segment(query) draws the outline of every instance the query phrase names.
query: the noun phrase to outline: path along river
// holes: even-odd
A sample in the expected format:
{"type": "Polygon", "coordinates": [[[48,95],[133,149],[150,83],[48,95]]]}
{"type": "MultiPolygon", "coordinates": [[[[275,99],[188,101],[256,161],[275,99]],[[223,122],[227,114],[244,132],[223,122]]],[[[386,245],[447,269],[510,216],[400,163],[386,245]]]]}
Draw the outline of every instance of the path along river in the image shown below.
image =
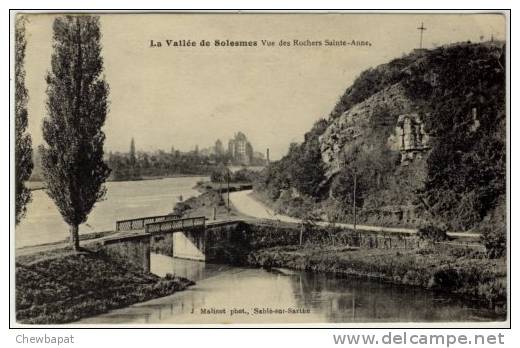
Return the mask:
{"type": "MultiPolygon", "coordinates": [[[[271,209],[251,196],[253,190],[243,190],[245,191],[234,192],[230,194],[230,200],[235,207],[242,213],[249,216],[261,219],[279,220],[285,222],[300,223],[302,220],[281,214],[277,214],[271,209]]],[[[382,231],[392,233],[402,233],[415,234],[417,230],[408,228],[397,228],[378,226],[356,224],[356,229],[360,231],[382,231]]],[[[449,232],[448,234],[453,237],[470,237],[477,238],[481,235],[475,233],[459,232],[449,232]]],[[[346,223],[337,223],[336,226],[353,229],[354,225],[346,223]]],[[[317,224],[323,226],[327,226],[329,222],[322,221],[318,221],[317,224]]]]}

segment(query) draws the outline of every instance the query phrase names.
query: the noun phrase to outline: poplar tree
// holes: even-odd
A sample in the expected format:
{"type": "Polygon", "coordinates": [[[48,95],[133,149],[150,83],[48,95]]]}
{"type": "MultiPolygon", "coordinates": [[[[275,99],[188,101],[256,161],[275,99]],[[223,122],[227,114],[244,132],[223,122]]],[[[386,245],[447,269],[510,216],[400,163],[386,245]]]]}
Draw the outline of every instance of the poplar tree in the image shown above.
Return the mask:
{"type": "Polygon", "coordinates": [[[129,163],[130,165],[128,179],[133,180],[139,179],[140,177],[140,172],[139,168],[137,164],[137,160],[135,146],[135,141],[133,137],[132,136],[131,140],[129,156],[129,163]]]}
{"type": "Polygon", "coordinates": [[[104,184],[111,171],[103,160],[103,147],[105,135],[102,129],[106,119],[107,107],[108,86],[101,75],[103,68],[101,53],[99,16],[60,16],[53,21],[53,52],[51,62],[51,70],[47,75],[47,115],[43,123],[43,137],[48,146],[41,146],[43,172],[47,185],[48,194],[54,201],[64,220],[70,227],[70,243],[74,250],[79,250],[78,226],[85,222],[95,203],[104,197],[106,190],[104,184]]]}
{"type": "Polygon", "coordinates": [[[30,135],[26,133],[28,122],[28,114],[27,110],[28,94],[25,85],[25,72],[24,68],[26,41],[25,36],[25,17],[18,15],[15,21],[15,193],[16,197],[15,212],[15,221],[17,225],[25,214],[27,205],[31,199],[31,192],[25,185],[31,174],[33,168],[32,155],[32,143],[30,135]]]}
{"type": "Polygon", "coordinates": [[[135,143],[133,136],[131,139],[130,147],[129,158],[130,164],[132,167],[135,166],[136,162],[136,158],[135,143]]]}

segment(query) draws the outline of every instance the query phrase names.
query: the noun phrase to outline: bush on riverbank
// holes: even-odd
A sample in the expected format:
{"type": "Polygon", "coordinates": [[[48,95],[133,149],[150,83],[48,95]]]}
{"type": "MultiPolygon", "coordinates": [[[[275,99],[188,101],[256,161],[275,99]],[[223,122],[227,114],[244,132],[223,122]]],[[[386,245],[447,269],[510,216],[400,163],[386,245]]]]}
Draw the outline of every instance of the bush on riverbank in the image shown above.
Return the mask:
{"type": "Polygon", "coordinates": [[[499,200],[500,203],[489,216],[485,219],[480,228],[481,234],[481,241],[486,248],[489,257],[496,258],[505,256],[507,249],[507,210],[505,197],[501,197],[499,200]]]}
{"type": "Polygon", "coordinates": [[[104,313],[110,310],[159,297],[165,296],[184,289],[194,283],[188,279],[171,277],[161,278],[152,274],[139,273],[96,254],[88,253],[75,253],[60,257],[44,259],[40,261],[27,264],[16,263],[16,317],[19,322],[29,324],[52,324],[70,322],[86,317],[104,313]]]}
{"type": "Polygon", "coordinates": [[[481,241],[486,248],[489,257],[492,258],[502,257],[505,256],[507,249],[507,230],[505,226],[487,226],[482,229],[481,241]]]}
{"type": "Polygon", "coordinates": [[[220,164],[211,171],[210,178],[211,182],[216,183],[227,183],[229,178],[229,182],[236,183],[251,183],[256,181],[260,178],[260,174],[256,171],[245,168],[243,168],[235,172],[231,172],[224,164],[220,164]]]}
{"type": "Polygon", "coordinates": [[[282,267],[303,270],[333,273],[366,277],[399,284],[418,286],[430,289],[465,295],[471,298],[484,301],[498,312],[505,313],[507,300],[507,269],[505,259],[489,260],[485,254],[474,251],[461,256],[453,251],[457,248],[451,248],[444,246],[434,246],[413,250],[402,250],[368,249],[352,250],[343,248],[306,246],[301,248],[294,246],[276,247],[260,250],[250,253],[248,260],[249,265],[264,267],[282,267]]]}
{"type": "Polygon", "coordinates": [[[448,237],[446,229],[444,228],[432,225],[428,225],[418,229],[417,234],[418,237],[422,239],[431,241],[436,242],[444,241],[448,239],[448,237]]]}

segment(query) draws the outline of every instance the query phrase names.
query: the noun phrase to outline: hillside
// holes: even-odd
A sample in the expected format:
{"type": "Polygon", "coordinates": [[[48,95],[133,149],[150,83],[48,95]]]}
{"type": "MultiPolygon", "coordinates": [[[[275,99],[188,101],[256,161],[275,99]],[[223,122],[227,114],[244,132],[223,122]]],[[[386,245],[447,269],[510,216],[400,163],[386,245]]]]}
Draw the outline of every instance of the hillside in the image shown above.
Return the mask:
{"type": "Polygon", "coordinates": [[[443,224],[452,229],[467,230],[505,219],[506,161],[505,64],[504,42],[462,43],[429,50],[417,50],[405,56],[363,72],[340,98],[328,117],[317,122],[302,144],[292,144],[287,155],[279,161],[271,164],[256,189],[284,212],[295,215],[311,215],[340,220],[352,220],[354,176],[356,180],[356,203],[358,221],[388,225],[417,226],[432,222],[443,224]]]}

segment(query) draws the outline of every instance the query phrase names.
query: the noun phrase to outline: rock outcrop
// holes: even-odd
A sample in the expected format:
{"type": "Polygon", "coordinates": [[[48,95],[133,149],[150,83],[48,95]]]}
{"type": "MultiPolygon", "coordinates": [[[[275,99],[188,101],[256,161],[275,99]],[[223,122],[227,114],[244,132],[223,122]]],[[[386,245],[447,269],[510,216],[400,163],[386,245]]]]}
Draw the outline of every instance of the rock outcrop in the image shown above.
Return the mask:
{"type": "Polygon", "coordinates": [[[403,114],[398,117],[397,123],[394,131],[387,141],[389,148],[395,151],[399,151],[401,154],[401,164],[406,165],[417,158],[422,158],[423,154],[429,149],[429,138],[424,129],[424,125],[419,114],[417,113],[410,113],[408,114],[403,114]]]}
{"type": "Polygon", "coordinates": [[[377,122],[372,118],[380,116],[376,114],[382,110],[386,113],[385,122],[394,123],[385,125],[391,129],[388,139],[382,139],[390,149],[401,153],[402,164],[407,164],[416,157],[420,157],[428,148],[428,136],[425,132],[417,106],[407,97],[403,87],[399,82],[374,94],[362,102],[355,105],[333,120],[320,138],[320,142],[322,157],[326,167],[326,176],[329,178],[339,171],[344,164],[343,157],[350,147],[363,142],[364,138],[373,130],[373,125],[377,122]]]}

